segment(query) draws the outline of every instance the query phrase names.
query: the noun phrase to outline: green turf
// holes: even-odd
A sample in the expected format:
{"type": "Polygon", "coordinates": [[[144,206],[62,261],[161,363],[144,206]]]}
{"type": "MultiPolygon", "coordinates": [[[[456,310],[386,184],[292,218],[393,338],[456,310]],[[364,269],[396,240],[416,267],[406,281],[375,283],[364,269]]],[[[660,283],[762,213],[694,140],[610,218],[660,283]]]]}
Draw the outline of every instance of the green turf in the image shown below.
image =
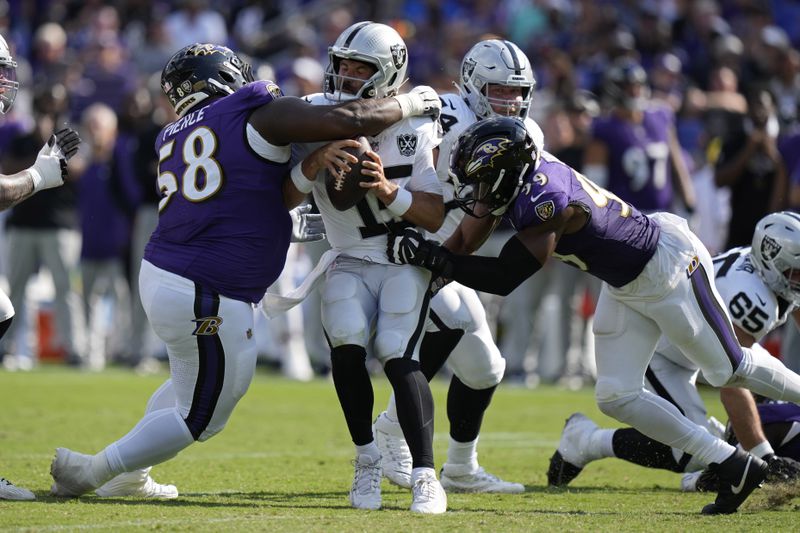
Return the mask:
{"type": "MultiPolygon", "coordinates": [[[[617,425],[597,411],[590,389],[573,393],[548,386],[530,390],[501,386],[486,417],[479,450],[482,466],[502,477],[524,483],[528,490],[522,495],[449,495],[449,512],[442,516],[416,516],[409,513],[410,493],[383,481],[383,511],[360,511],[350,508],[346,496],[352,477],[352,449],[332,384],[324,379],[302,385],[260,372],[223,433],[207,442],[194,445],[174,459],[152,470],[157,480],[176,484],[182,493],[178,501],[156,502],[132,498],[102,499],[90,495],[73,501],[49,497],[49,463],[56,445],[92,454],[123,434],[139,419],[149,395],[167,376],[141,377],[115,370],[96,375],[47,366],[30,373],[0,373],[0,474],[37,493],[38,502],[0,502],[0,531],[124,531],[147,530],[176,531],[495,531],[800,531],[798,499],[773,511],[758,508],[765,498],[757,493],[736,516],[700,517],[701,506],[713,500],[713,495],[680,493],[678,475],[639,468],[612,458],[590,464],[568,491],[548,491],[544,473],[566,417],[579,410],[611,427],[617,425]]],[[[437,406],[435,447],[437,467],[444,461],[447,443],[444,404],[446,384],[438,381],[433,386],[437,406]]],[[[388,387],[384,378],[375,378],[376,414],[388,398],[388,387]]],[[[709,393],[712,412],[720,412],[709,393]]]]}

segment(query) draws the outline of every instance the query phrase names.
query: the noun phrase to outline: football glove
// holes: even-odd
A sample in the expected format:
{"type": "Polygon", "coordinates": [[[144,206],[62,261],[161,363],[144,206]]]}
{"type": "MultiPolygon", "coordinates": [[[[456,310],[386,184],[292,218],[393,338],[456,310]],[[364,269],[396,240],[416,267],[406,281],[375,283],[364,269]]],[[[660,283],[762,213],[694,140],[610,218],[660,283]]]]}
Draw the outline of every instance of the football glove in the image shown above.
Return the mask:
{"type": "Polygon", "coordinates": [[[78,150],[81,140],[76,131],[69,128],[65,128],[50,136],[48,141],[39,152],[35,163],[29,170],[33,179],[35,191],[61,186],[67,176],[67,162],[78,150]]]}
{"type": "Polygon", "coordinates": [[[409,117],[425,115],[437,120],[441,111],[441,101],[435,90],[428,86],[416,86],[409,93],[394,96],[400,105],[404,119],[409,117]]]}
{"type": "Polygon", "coordinates": [[[397,264],[408,264],[422,267],[428,269],[436,276],[450,277],[452,272],[451,253],[435,241],[427,240],[417,231],[409,228],[404,230],[402,234],[390,234],[387,243],[387,254],[390,262],[397,264]]]}
{"type": "Polygon", "coordinates": [[[769,468],[769,473],[767,477],[767,482],[785,482],[792,481],[800,477],[800,462],[788,457],[778,456],[774,454],[768,454],[762,458],[767,464],[769,468]]]}
{"type": "Polygon", "coordinates": [[[321,240],[325,238],[325,228],[324,223],[320,214],[309,213],[312,207],[309,203],[298,207],[289,211],[292,221],[292,231],[291,242],[312,242],[321,240]]]}

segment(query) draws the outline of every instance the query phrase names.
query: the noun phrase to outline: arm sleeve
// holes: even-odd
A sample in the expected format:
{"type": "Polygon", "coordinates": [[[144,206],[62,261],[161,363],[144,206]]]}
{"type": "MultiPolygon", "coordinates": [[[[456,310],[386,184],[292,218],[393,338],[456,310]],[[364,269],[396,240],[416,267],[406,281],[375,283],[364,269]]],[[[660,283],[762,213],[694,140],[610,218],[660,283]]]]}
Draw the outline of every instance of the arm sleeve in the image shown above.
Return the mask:
{"type": "Polygon", "coordinates": [[[538,261],[515,235],[507,241],[498,257],[473,256],[453,255],[451,259],[452,274],[448,276],[462,284],[479,291],[506,296],[543,266],[538,261]]]}

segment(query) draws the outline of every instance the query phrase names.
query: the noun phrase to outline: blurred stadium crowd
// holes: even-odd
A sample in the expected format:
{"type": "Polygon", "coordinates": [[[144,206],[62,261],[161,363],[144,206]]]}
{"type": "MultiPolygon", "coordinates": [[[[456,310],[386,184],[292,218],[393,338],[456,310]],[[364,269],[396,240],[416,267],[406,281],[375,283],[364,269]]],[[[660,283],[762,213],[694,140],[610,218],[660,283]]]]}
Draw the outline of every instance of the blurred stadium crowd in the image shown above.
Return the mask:
{"type": "MultiPolygon", "coordinates": [[[[592,122],[605,108],[603,78],[611,62],[624,55],[639,61],[647,72],[651,95],[671,107],[680,144],[698,197],[693,212],[675,198],[674,211],[687,216],[712,254],[735,245],[747,245],[755,223],[736,226],[737,220],[756,221],[771,210],[800,209],[800,3],[790,0],[420,0],[371,2],[339,0],[247,0],[105,1],[7,0],[0,2],[0,34],[6,36],[19,67],[20,94],[14,110],[0,122],[0,165],[6,174],[28,167],[54,126],[67,122],[80,130],[85,143],[82,156],[71,162],[69,185],[40,193],[2,216],[0,271],[19,317],[0,348],[6,369],[30,368],[39,360],[53,359],[96,371],[113,362],[147,371],[162,354],[137,300],[137,264],[157,216],[155,135],[174,116],[159,87],[161,69],[174,51],[191,42],[223,43],[249,58],[258,78],[276,80],[286,94],[298,96],[319,91],[328,62],[327,47],[355,20],[374,20],[393,25],[409,45],[409,87],[426,83],[441,92],[453,92],[463,54],[480,39],[498,35],[519,45],[532,61],[538,82],[531,114],[544,130],[546,149],[580,169],[592,122]],[[717,187],[715,177],[719,155],[749,142],[757,145],[745,176],[731,187],[717,187]],[[751,117],[755,107],[767,110],[767,125],[755,140],[751,117]]],[[[587,338],[597,286],[562,272],[562,266],[547,265],[550,272],[523,286],[504,301],[486,298],[502,351],[508,360],[507,379],[531,385],[542,379],[577,386],[592,379],[591,347],[587,338]]],[[[304,308],[272,322],[261,321],[263,355],[297,380],[325,372],[328,354],[311,299],[304,308]]],[[[321,243],[293,248],[281,285],[294,286],[324,250],[321,243]]],[[[788,366],[799,369],[789,355],[800,353],[793,325],[772,337],[772,348],[781,349],[788,366]]],[[[507,234],[500,232],[486,246],[499,248],[507,234]]]]}

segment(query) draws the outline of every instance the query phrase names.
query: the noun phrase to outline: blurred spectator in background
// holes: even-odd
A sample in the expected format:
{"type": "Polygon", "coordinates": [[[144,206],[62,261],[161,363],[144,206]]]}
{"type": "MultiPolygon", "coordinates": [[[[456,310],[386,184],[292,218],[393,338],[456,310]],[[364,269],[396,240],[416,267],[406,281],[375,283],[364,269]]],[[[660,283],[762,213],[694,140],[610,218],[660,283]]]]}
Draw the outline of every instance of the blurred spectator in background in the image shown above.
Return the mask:
{"type": "Polygon", "coordinates": [[[228,45],[228,32],[225,18],[217,11],[209,8],[209,2],[205,0],[182,0],[178,2],[179,9],[168,14],[165,19],[165,32],[171,49],[175,51],[189,44],[196,43],[217,43],[223,45],[228,45]]]}
{"type": "Polygon", "coordinates": [[[764,88],[752,90],[747,99],[748,111],[740,127],[730,132],[722,145],[720,154],[716,164],[715,181],[717,186],[730,188],[732,214],[728,229],[726,249],[738,246],[747,246],[752,240],[753,232],[758,221],[770,212],[781,210],[787,200],[787,180],[782,157],[777,148],[779,126],[772,97],[764,88]]]}
{"type": "MultiPolygon", "coordinates": [[[[80,243],[80,235],[77,230],[75,186],[71,175],[62,187],[44,190],[14,208],[6,222],[8,248],[10,299],[20,318],[25,316],[26,291],[29,281],[43,266],[51,273],[54,291],[53,309],[57,335],[56,343],[68,363],[75,364],[81,362],[83,345],[80,299],[71,282],[71,276],[77,272],[80,243]]],[[[3,155],[2,166],[4,173],[11,174],[27,168],[34,162],[41,147],[54,131],[63,125],[67,106],[67,91],[61,84],[38,88],[33,100],[34,128],[13,139],[3,155]]],[[[35,360],[35,349],[43,347],[27,346],[27,330],[20,330],[24,325],[24,320],[14,320],[4,340],[7,344],[2,352],[14,355],[12,363],[21,368],[31,368],[35,360]]]]}
{"type": "Polygon", "coordinates": [[[90,150],[82,172],[76,172],[79,182],[79,210],[82,238],[81,261],[80,265],[83,284],[84,314],[88,330],[87,357],[83,364],[92,370],[102,370],[109,361],[121,354],[129,339],[122,337],[130,332],[130,294],[125,273],[130,236],[131,220],[139,199],[135,183],[133,162],[125,144],[118,142],[118,119],[112,109],[101,103],[94,103],[84,111],[82,119],[84,141],[90,150]]]}

